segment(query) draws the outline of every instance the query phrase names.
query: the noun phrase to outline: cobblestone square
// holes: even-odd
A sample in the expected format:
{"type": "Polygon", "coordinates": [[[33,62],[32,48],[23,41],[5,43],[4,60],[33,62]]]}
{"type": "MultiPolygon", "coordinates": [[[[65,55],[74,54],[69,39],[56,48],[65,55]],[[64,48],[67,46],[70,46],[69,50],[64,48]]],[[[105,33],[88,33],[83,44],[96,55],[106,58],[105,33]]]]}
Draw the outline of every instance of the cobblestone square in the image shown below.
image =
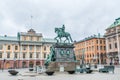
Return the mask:
{"type": "Polygon", "coordinates": [[[29,72],[28,69],[21,69],[17,70],[19,71],[19,74],[17,76],[13,76],[9,74],[7,70],[2,71],[4,72],[0,71],[0,80],[120,80],[120,68],[116,68],[115,71],[114,75],[113,73],[104,73],[94,72],[90,74],[83,73],[79,73],[77,72],[74,74],[68,74],[67,72],[63,72],[62,74],[62,72],[58,72],[54,73],[54,74],[53,76],[49,76],[44,73],[42,74],[38,74],[33,72],[29,72]]]}

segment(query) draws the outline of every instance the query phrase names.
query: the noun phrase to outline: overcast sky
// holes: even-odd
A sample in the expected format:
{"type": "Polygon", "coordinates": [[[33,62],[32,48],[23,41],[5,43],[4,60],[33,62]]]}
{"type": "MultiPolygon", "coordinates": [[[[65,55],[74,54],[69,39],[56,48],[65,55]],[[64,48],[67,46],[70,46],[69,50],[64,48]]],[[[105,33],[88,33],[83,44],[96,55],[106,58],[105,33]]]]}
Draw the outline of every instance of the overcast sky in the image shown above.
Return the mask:
{"type": "Polygon", "coordinates": [[[120,0],[0,0],[0,35],[4,35],[15,36],[17,35],[17,32],[25,32],[31,28],[33,28],[35,31],[43,34],[43,37],[48,38],[53,38],[57,35],[54,32],[54,28],[57,27],[62,27],[62,26],[64,23],[66,28],[66,32],[70,32],[73,39],[74,40],[80,40],[88,36],[90,36],[99,32],[103,35],[105,33],[105,29],[111,25],[114,21],[116,18],[120,17],[120,9],[119,11],[120,0]],[[31,19],[31,15],[33,16],[32,21],[31,19]]]}

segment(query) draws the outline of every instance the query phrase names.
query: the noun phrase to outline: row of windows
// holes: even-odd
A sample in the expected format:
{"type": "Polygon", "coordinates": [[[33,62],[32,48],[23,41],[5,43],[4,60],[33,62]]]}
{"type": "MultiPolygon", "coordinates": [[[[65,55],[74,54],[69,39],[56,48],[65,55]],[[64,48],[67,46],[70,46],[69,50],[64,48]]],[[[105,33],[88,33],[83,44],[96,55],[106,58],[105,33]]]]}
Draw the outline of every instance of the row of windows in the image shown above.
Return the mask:
{"type": "Polygon", "coordinates": [[[105,44],[105,40],[96,40],[96,43],[99,44],[105,44]]]}
{"type": "MultiPolygon", "coordinates": [[[[89,58],[89,57],[93,57],[98,58],[99,56],[99,52],[97,55],[93,54],[85,55],[84,56],[84,57],[89,58]]],[[[104,57],[106,57],[106,54],[101,54],[103,53],[100,54],[101,58],[104,57]]],[[[82,58],[84,55],[77,55],[78,58],[82,58]]]]}
{"type": "Polygon", "coordinates": [[[31,41],[40,41],[40,37],[36,37],[30,36],[31,37],[25,36],[23,38],[24,41],[28,41],[26,40],[31,41]]]}
{"type": "MultiPolygon", "coordinates": [[[[76,51],[79,53],[83,53],[83,50],[88,51],[94,51],[95,49],[95,47],[93,46],[92,47],[88,47],[85,49],[81,49],[76,51]]],[[[102,50],[106,50],[106,46],[98,46],[96,47],[98,51],[99,49],[102,50]]]]}
{"type": "MultiPolygon", "coordinates": [[[[114,43],[114,48],[117,48],[117,43],[114,43]]],[[[110,44],[109,45],[109,49],[112,49],[113,46],[110,44]]]]}
{"type": "MultiPolygon", "coordinates": [[[[90,41],[88,42],[87,40],[86,42],[78,44],[76,47],[82,47],[86,45],[86,46],[89,45],[93,45],[94,43],[94,41],[90,41]]],[[[105,40],[96,40],[96,44],[105,44],[105,40]]]]}
{"type": "MultiPolygon", "coordinates": [[[[14,58],[18,58],[19,56],[19,54],[17,53],[15,53],[14,58]]],[[[33,58],[33,53],[30,53],[29,58],[33,58]]],[[[27,58],[26,55],[28,54],[24,53],[23,54],[23,58],[27,58]]],[[[39,58],[40,54],[41,53],[37,53],[36,56],[36,58],[39,58]]],[[[7,53],[7,58],[10,58],[10,53],[7,53]]],[[[3,57],[1,52],[0,54],[0,58],[2,58],[3,57]]]]}
{"type": "Polygon", "coordinates": [[[115,35],[114,37],[110,38],[108,38],[108,42],[111,42],[112,40],[116,41],[117,39],[115,35]]]}
{"type": "Polygon", "coordinates": [[[106,46],[97,46],[97,50],[100,50],[98,49],[102,50],[106,50],[106,46]]]}
{"type": "MultiPolygon", "coordinates": [[[[33,53],[30,53],[29,58],[33,58],[33,53]]],[[[26,58],[26,55],[28,54],[24,53],[23,54],[23,58],[26,58]]],[[[41,54],[37,53],[36,56],[36,58],[39,58],[39,55],[41,54]]]]}
{"type": "MultiPolygon", "coordinates": [[[[7,47],[7,50],[11,50],[11,46],[9,44],[7,47]]],[[[3,48],[3,45],[0,45],[0,50],[4,49],[3,48]]],[[[13,47],[16,49],[14,50],[18,50],[18,46],[13,47]]]]}
{"type": "MultiPolygon", "coordinates": [[[[9,44],[7,47],[7,50],[11,50],[11,46],[9,44]]],[[[34,48],[34,46],[29,46],[29,50],[33,50],[34,48]]],[[[23,46],[22,49],[23,50],[27,50],[27,46],[23,46]]],[[[36,50],[40,50],[40,46],[36,46],[36,50]]],[[[0,50],[4,49],[3,48],[3,45],[0,45],[0,50]]],[[[15,46],[14,49],[17,50],[18,50],[18,46],[15,46]]]]}

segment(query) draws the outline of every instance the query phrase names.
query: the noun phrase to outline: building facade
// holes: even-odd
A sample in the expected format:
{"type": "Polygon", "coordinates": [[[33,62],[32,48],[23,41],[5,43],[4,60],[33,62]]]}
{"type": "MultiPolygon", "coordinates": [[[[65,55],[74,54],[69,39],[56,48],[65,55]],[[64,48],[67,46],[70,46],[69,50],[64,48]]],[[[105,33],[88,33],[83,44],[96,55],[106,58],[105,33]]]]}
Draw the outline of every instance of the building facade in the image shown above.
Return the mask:
{"type": "Polygon", "coordinates": [[[96,35],[89,37],[77,42],[76,41],[74,45],[75,47],[75,54],[78,61],[80,61],[81,64],[83,64],[83,60],[87,65],[87,63],[94,64],[106,64],[106,57],[107,59],[106,54],[105,39],[106,38],[104,38],[99,35],[98,36],[96,35]]]}
{"type": "Polygon", "coordinates": [[[113,64],[120,64],[120,18],[116,19],[114,23],[106,29],[105,37],[106,43],[106,50],[108,58],[107,62],[113,64]]]}
{"type": "Polygon", "coordinates": [[[12,68],[21,68],[32,67],[37,65],[41,65],[42,66],[44,62],[44,61],[49,53],[50,53],[50,48],[55,42],[55,40],[54,39],[50,39],[44,38],[43,37],[41,33],[37,33],[32,29],[31,29],[27,32],[19,32],[17,36],[17,37],[4,36],[0,36],[0,67],[1,69],[5,68],[3,69],[12,68]]]}

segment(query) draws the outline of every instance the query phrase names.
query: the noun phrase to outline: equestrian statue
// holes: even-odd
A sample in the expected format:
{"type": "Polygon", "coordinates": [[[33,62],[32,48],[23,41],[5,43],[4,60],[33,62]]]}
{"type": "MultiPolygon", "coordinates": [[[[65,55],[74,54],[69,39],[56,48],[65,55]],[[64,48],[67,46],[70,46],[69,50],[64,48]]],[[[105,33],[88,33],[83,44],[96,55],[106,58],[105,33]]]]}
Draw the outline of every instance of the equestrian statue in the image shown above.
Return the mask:
{"type": "Polygon", "coordinates": [[[62,28],[55,28],[55,33],[57,33],[57,37],[55,37],[55,40],[57,40],[57,42],[62,43],[63,40],[65,44],[67,41],[69,43],[74,41],[72,39],[70,33],[66,32],[65,31],[65,26],[63,24],[62,28]],[[65,40],[62,39],[65,38],[65,40]]]}
{"type": "Polygon", "coordinates": [[[50,53],[47,57],[44,63],[46,70],[46,74],[51,75],[53,75],[53,73],[60,70],[62,66],[64,67],[64,71],[69,72],[67,73],[71,74],[75,73],[76,67],[76,57],[74,51],[74,46],[72,42],[73,42],[70,34],[71,33],[65,32],[65,27],[64,25],[60,28],[55,28],[55,33],[57,33],[57,35],[54,39],[58,41],[50,47],[50,53]]]}

